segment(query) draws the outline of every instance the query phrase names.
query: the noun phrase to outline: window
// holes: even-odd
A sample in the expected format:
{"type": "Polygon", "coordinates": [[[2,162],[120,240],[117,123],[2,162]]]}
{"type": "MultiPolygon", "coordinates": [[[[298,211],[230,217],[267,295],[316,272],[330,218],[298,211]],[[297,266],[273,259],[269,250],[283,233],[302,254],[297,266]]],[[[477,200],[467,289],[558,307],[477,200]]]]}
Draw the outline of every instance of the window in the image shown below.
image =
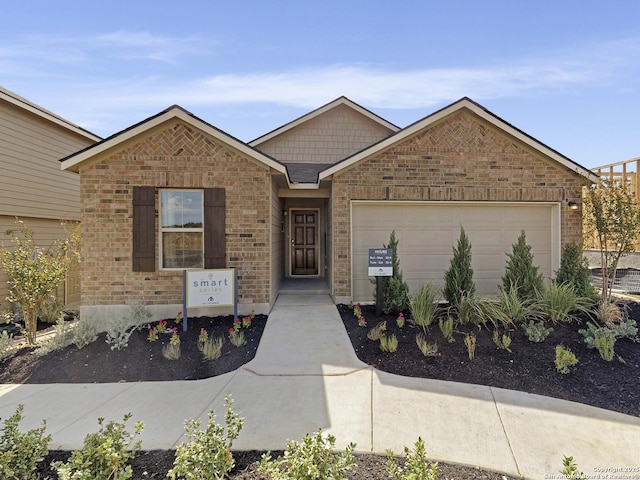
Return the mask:
{"type": "Polygon", "coordinates": [[[202,190],[161,190],[160,195],[160,234],[161,268],[168,269],[203,268],[204,264],[204,195],[202,190]]]}

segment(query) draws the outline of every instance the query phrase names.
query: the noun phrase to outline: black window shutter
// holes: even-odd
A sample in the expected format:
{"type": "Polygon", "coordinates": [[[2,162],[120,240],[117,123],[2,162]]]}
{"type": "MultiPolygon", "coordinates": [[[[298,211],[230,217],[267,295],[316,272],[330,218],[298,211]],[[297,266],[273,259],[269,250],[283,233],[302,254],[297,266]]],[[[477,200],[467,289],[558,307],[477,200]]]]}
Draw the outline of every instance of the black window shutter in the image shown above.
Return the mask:
{"type": "Polygon", "coordinates": [[[205,188],[204,194],[204,268],[213,269],[226,267],[226,247],[225,224],[225,188],[205,188]]]}
{"type": "Polygon", "coordinates": [[[155,187],[150,187],[134,186],[133,191],[133,249],[132,256],[134,272],[151,272],[155,271],[155,231],[156,227],[155,216],[155,187]]]}

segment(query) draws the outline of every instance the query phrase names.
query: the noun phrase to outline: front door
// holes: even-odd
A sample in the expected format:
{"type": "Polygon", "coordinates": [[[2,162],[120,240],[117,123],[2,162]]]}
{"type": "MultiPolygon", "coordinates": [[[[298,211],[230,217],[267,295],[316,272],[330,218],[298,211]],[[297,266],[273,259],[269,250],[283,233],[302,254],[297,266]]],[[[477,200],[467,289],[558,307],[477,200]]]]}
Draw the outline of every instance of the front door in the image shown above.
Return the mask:
{"type": "Polygon", "coordinates": [[[318,242],[317,238],[318,222],[318,211],[294,210],[291,213],[292,220],[291,255],[292,275],[318,275],[318,242]]]}

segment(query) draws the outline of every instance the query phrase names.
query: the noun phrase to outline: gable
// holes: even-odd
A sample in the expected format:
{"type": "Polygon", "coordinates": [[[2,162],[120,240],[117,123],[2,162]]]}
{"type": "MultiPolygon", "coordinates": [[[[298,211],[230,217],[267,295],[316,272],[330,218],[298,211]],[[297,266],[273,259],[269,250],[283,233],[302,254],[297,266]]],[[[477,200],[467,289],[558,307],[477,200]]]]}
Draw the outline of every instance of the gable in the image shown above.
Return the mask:
{"type": "Polygon", "coordinates": [[[256,148],[286,164],[297,163],[332,164],[361,150],[391,135],[394,131],[344,104],[341,104],[310,119],[276,136],[256,145],[256,148]]]}

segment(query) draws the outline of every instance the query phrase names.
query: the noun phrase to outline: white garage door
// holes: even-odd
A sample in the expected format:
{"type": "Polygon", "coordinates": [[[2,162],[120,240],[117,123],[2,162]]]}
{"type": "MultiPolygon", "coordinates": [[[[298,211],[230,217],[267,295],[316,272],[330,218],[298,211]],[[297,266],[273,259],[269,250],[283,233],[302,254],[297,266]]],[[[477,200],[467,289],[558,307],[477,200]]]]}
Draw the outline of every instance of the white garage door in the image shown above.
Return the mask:
{"type": "Polygon", "coordinates": [[[453,247],[457,245],[461,226],[465,229],[472,245],[472,265],[477,294],[496,294],[504,272],[507,256],[523,229],[526,234],[527,243],[531,245],[535,263],[546,278],[550,278],[559,265],[560,253],[560,228],[559,205],[546,203],[501,203],[479,202],[474,203],[414,202],[354,202],[352,204],[352,250],[353,300],[357,302],[373,301],[373,284],[367,275],[368,249],[380,247],[388,242],[391,231],[395,230],[399,245],[400,265],[411,292],[427,281],[442,287],[444,283],[444,273],[450,266],[453,247]]]}

